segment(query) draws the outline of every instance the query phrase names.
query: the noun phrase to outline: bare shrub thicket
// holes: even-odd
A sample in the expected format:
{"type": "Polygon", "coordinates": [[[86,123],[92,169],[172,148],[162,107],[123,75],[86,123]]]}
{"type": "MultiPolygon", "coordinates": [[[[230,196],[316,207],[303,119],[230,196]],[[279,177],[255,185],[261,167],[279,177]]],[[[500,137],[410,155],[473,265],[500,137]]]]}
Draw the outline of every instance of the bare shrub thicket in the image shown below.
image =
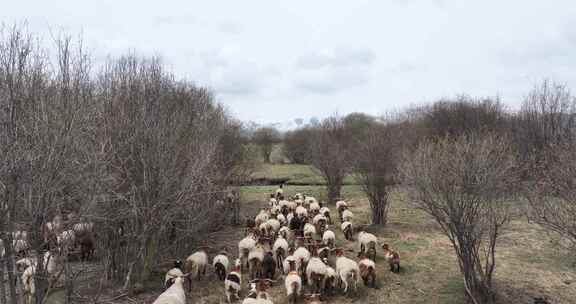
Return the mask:
{"type": "Polygon", "coordinates": [[[259,148],[263,159],[265,163],[270,163],[271,159],[270,158],[275,144],[281,143],[281,136],[278,130],[274,128],[270,127],[263,127],[256,130],[252,136],[252,140],[259,148]]]}
{"type": "Polygon", "coordinates": [[[540,225],[557,233],[571,241],[576,247],[576,145],[568,143],[564,143],[551,146],[545,151],[540,167],[537,167],[539,173],[534,173],[526,191],[528,202],[530,203],[529,218],[540,225]]]}
{"type": "Polygon", "coordinates": [[[110,282],[129,291],[145,282],[156,265],[173,257],[183,257],[199,244],[200,234],[216,229],[226,221],[238,206],[229,190],[250,174],[251,162],[247,161],[239,123],[232,120],[207,90],[175,79],[157,59],[141,59],[132,55],[109,61],[100,72],[92,72],[90,58],[83,50],[82,44],[66,37],[55,39],[56,52],[52,53],[40,47],[39,41],[20,27],[2,29],[0,40],[0,187],[0,236],[6,250],[0,268],[6,275],[9,283],[0,287],[0,303],[18,303],[12,232],[22,230],[27,232],[31,249],[28,253],[41,261],[43,252],[51,248],[43,236],[45,224],[57,215],[64,215],[64,229],[70,229],[73,221],[66,220],[68,214],[77,214],[76,219],[94,222],[97,239],[97,262],[83,268],[68,262],[67,254],[61,254],[65,266],[59,283],[50,282],[40,262],[35,274],[36,304],[44,303],[50,290],[64,281],[67,303],[75,302],[73,278],[90,273],[91,287],[100,287],[82,296],[97,298],[102,287],[110,282]]]}
{"type": "Polygon", "coordinates": [[[539,85],[535,86],[533,90],[527,95],[523,102],[520,110],[514,119],[514,139],[523,160],[539,162],[544,155],[549,146],[566,143],[574,143],[576,139],[576,100],[565,85],[546,80],[539,85]]]}
{"type": "Polygon", "coordinates": [[[349,159],[349,155],[351,142],[350,135],[342,118],[334,116],[325,119],[319,126],[315,128],[315,136],[310,144],[310,163],[317,172],[326,180],[327,194],[328,203],[333,203],[340,198],[341,189],[344,179],[351,170],[351,165],[349,159]]]}
{"type": "Polygon", "coordinates": [[[439,100],[430,106],[421,108],[422,114],[421,116],[424,129],[426,130],[426,137],[431,138],[448,136],[454,138],[463,134],[467,134],[481,132],[488,132],[501,134],[507,132],[507,116],[499,100],[485,99],[476,99],[465,96],[461,96],[454,99],[439,100]]]}
{"type": "Polygon", "coordinates": [[[284,135],[282,149],[283,153],[292,163],[299,164],[305,164],[309,162],[310,156],[311,151],[310,150],[311,143],[314,139],[315,130],[311,127],[306,127],[286,132],[284,135]]]}
{"type": "Polygon", "coordinates": [[[496,249],[497,241],[510,217],[507,201],[512,196],[517,174],[515,154],[507,141],[495,136],[481,136],[472,134],[455,139],[447,138],[421,145],[414,153],[406,156],[400,169],[404,183],[412,200],[423,210],[434,218],[453,245],[464,281],[466,294],[473,303],[495,303],[495,293],[492,280],[496,263],[496,249]]]}

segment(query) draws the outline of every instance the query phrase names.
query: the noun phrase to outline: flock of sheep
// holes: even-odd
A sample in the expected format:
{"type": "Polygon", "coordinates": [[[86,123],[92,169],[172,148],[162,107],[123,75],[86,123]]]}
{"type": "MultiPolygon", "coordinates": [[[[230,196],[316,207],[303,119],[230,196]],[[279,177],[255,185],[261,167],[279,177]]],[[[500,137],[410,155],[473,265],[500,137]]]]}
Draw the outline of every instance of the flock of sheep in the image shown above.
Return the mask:
{"type": "MultiPolygon", "coordinates": [[[[248,281],[248,290],[242,304],[270,304],[274,302],[266,291],[269,285],[276,282],[276,277],[283,278],[289,304],[304,298],[311,304],[317,303],[333,294],[337,287],[347,294],[352,289],[356,290],[360,277],[366,286],[375,287],[376,269],[375,261],[378,244],[376,236],[368,232],[360,231],[357,235],[359,251],[356,260],[345,256],[343,249],[335,246],[336,234],[327,228],[332,222],[330,209],[324,206],[313,197],[297,194],[288,200],[284,199],[282,187],[270,196],[269,206],[260,210],[254,220],[247,220],[245,237],[238,243],[238,257],[232,264],[230,254],[224,250],[215,255],[211,264],[217,277],[224,282],[226,299],[230,303],[239,300],[244,280],[248,281]],[[304,293],[304,285],[309,290],[309,294],[304,293]]],[[[205,275],[209,260],[207,253],[203,250],[199,250],[188,257],[184,262],[174,261],[174,267],[167,272],[165,278],[165,290],[152,304],[186,304],[185,289],[192,290],[192,278],[200,279],[205,275]]],[[[354,215],[348,208],[348,203],[344,201],[337,201],[336,206],[341,224],[339,224],[347,241],[353,241],[354,228],[353,221],[354,215]]],[[[398,253],[390,248],[388,244],[382,244],[382,253],[393,272],[400,272],[400,261],[398,253]]]]}
{"type": "MultiPolygon", "coordinates": [[[[62,273],[64,262],[63,258],[71,254],[79,253],[82,260],[91,258],[94,254],[95,242],[94,236],[93,223],[77,219],[76,214],[72,212],[66,215],[66,220],[60,215],[56,215],[52,221],[45,224],[43,228],[43,244],[41,249],[46,250],[40,259],[31,248],[29,237],[27,231],[16,231],[12,233],[12,247],[17,258],[15,262],[16,270],[18,271],[24,299],[27,303],[32,303],[35,296],[35,285],[34,278],[37,274],[37,262],[41,260],[43,268],[46,272],[49,284],[53,285],[57,282],[62,273]]],[[[4,241],[0,239],[0,258],[4,258],[5,254],[4,241]]]]}

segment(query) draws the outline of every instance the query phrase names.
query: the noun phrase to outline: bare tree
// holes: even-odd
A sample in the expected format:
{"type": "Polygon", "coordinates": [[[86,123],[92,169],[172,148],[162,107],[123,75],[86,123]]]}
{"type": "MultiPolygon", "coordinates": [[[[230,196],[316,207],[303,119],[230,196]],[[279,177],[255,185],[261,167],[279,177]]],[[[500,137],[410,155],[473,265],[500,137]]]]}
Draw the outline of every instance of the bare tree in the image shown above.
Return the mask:
{"type": "Polygon", "coordinates": [[[308,163],[310,155],[310,147],[313,140],[314,130],[309,127],[302,128],[287,132],[284,134],[282,147],[284,155],[293,163],[298,164],[304,164],[308,163]]]}
{"type": "Polygon", "coordinates": [[[315,129],[315,135],[310,146],[310,162],[313,167],[326,180],[327,186],[327,197],[329,203],[333,203],[340,198],[340,193],[345,176],[350,173],[351,167],[348,154],[350,150],[351,139],[344,123],[342,119],[334,116],[326,119],[315,129]]]}
{"type": "Polygon", "coordinates": [[[463,275],[466,294],[473,303],[494,303],[495,295],[492,280],[496,262],[496,247],[498,238],[510,217],[507,201],[513,194],[517,179],[515,154],[506,140],[495,136],[482,137],[478,135],[472,134],[454,139],[446,138],[430,143],[421,145],[413,154],[406,157],[400,169],[405,184],[408,188],[411,199],[423,210],[433,217],[450,240],[454,248],[458,261],[460,270],[463,275]]]}
{"type": "Polygon", "coordinates": [[[568,238],[576,246],[576,148],[574,144],[566,143],[561,143],[550,147],[546,150],[537,171],[539,173],[534,172],[526,190],[528,202],[530,203],[529,218],[540,225],[557,233],[564,237],[568,238]]]}
{"type": "Polygon", "coordinates": [[[354,168],[354,173],[356,177],[360,182],[364,191],[368,198],[372,211],[372,223],[378,225],[386,225],[389,206],[389,202],[388,197],[392,186],[397,183],[396,174],[397,169],[396,167],[399,155],[403,148],[400,140],[401,134],[401,129],[399,124],[391,122],[384,124],[374,124],[366,133],[363,139],[356,142],[352,160],[354,168]]]}
{"type": "Polygon", "coordinates": [[[256,130],[253,135],[252,139],[255,144],[259,146],[261,153],[265,163],[271,162],[270,156],[271,156],[273,149],[275,144],[280,143],[281,139],[280,133],[275,128],[267,127],[263,127],[256,130]]]}
{"type": "Polygon", "coordinates": [[[550,145],[554,145],[561,144],[565,142],[572,143],[576,141],[576,98],[573,96],[565,85],[546,80],[539,85],[535,86],[533,90],[525,98],[520,110],[514,121],[514,140],[519,149],[520,154],[524,160],[528,160],[532,159],[537,162],[545,156],[543,154],[550,145]]]}

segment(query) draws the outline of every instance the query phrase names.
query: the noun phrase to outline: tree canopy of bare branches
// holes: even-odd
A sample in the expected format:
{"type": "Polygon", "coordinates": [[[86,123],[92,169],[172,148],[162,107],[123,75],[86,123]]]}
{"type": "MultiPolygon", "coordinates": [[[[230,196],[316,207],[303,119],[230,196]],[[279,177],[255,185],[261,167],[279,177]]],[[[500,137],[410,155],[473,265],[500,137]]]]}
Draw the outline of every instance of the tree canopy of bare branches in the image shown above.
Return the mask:
{"type": "Polygon", "coordinates": [[[450,240],[454,248],[458,261],[460,270],[463,275],[467,295],[475,303],[493,303],[495,299],[492,279],[496,263],[496,247],[498,238],[510,217],[507,201],[513,194],[514,185],[517,181],[516,156],[507,141],[495,136],[466,135],[455,139],[447,138],[421,145],[414,153],[406,157],[400,169],[404,183],[408,189],[412,200],[422,209],[433,217],[450,240]]]}
{"type": "Polygon", "coordinates": [[[270,157],[272,153],[275,144],[280,143],[281,139],[280,133],[275,128],[267,127],[263,127],[256,130],[252,136],[252,139],[255,144],[258,145],[262,155],[262,157],[265,163],[270,163],[271,161],[270,157]]]}
{"type": "MultiPolygon", "coordinates": [[[[68,253],[55,251],[45,233],[46,224],[56,216],[63,216],[64,230],[73,228],[73,218],[94,223],[103,278],[120,283],[128,290],[147,281],[154,266],[166,258],[186,256],[199,242],[199,234],[217,228],[231,218],[230,205],[223,202],[230,192],[230,186],[239,185],[250,173],[252,164],[249,160],[241,134],[241,124],[233,120],[206,89],[178,80],[155,58],[145,59],[132,55],[109,60],[101,70],[95,72],[81,42],[65,36],[54,37],[56,53],[52,54],[22,27],[17,26],[0,31],[0,200],[0,236],[6,251],[0,268],[8,273],[8,290],[1,289],[0,296],[7,296],[9,303],[17,303],[15,283],[13,231],[26,231],[29,239],[30,252],[38,261],[34,276],[36,304],[44,303],[51,285],[42,266],[43,253],[48,249],[54,254],[62,253],[66,266],[68,253]]],[[[71,289],[67,286],[67,303],[73,302],[71,289]]],[[[73,275],[65,266],[66,285],[73,275]]]]}
{"type": "Polygon", "coordinates": [[[568,238],[576,246],[576,148],[573,144],[567,143],[554,145],[549,147],[545,152],[537,173],[533,173],[526,192],[528,201],[530,203],[529,218],[544,227],[558,233],[562,236],[568,238]]]}
{"type": "Polygon", "coordinates": [[[351,143],[350,136],[343,119],[334,116],[326,119],[316,128],[315,136],[310,145],[310,163],[320,174],[326,181],[328,203],[333,203],[340,198],[340,193],[344,179],[351,170],[351,166],[348,155],[351,143]]]}
{"type": "Polygon", "coordinates": [[[533,90],[527,95],[523,102],[520,110],[514,120],[514,140],[519,149],[520,154],[524,160],[528,160],[532,159],[537,162],[543,155],[549,146],[567,143],[573,144],[576,140],[576,98],[573,96],[565,85],[546,80],[539,85],[535,86],[533,90]]]}

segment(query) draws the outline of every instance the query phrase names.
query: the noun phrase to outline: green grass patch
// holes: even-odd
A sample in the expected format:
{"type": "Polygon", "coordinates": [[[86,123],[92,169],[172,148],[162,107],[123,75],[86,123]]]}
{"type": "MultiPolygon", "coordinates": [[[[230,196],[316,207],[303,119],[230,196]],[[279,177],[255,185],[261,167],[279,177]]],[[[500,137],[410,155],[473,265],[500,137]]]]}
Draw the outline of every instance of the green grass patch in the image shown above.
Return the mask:
{"type": "Polygon", "coordinates": [[[457,304],[466,303],[465,291],[464,286],[463,280],[461,276],[456,276],[449,278],[443,286],[439,291],[439,303],[446,304],[457,304]]]}
{"type": "MultiPolygon", "coordinates": [[[[291,185],[325,185],[326,183],[325,179],[320,175],[309,165],[295,164],[266,164],[262,163],[252,175],[252,179],[257,181],[262,180],[267,180],[272,182],[281,181],[286,181],[286,184],[291,185]]],[[[347,176],[344,181],[344,185],[355,185],[357,183],[353,176],[347,176]]]]}

